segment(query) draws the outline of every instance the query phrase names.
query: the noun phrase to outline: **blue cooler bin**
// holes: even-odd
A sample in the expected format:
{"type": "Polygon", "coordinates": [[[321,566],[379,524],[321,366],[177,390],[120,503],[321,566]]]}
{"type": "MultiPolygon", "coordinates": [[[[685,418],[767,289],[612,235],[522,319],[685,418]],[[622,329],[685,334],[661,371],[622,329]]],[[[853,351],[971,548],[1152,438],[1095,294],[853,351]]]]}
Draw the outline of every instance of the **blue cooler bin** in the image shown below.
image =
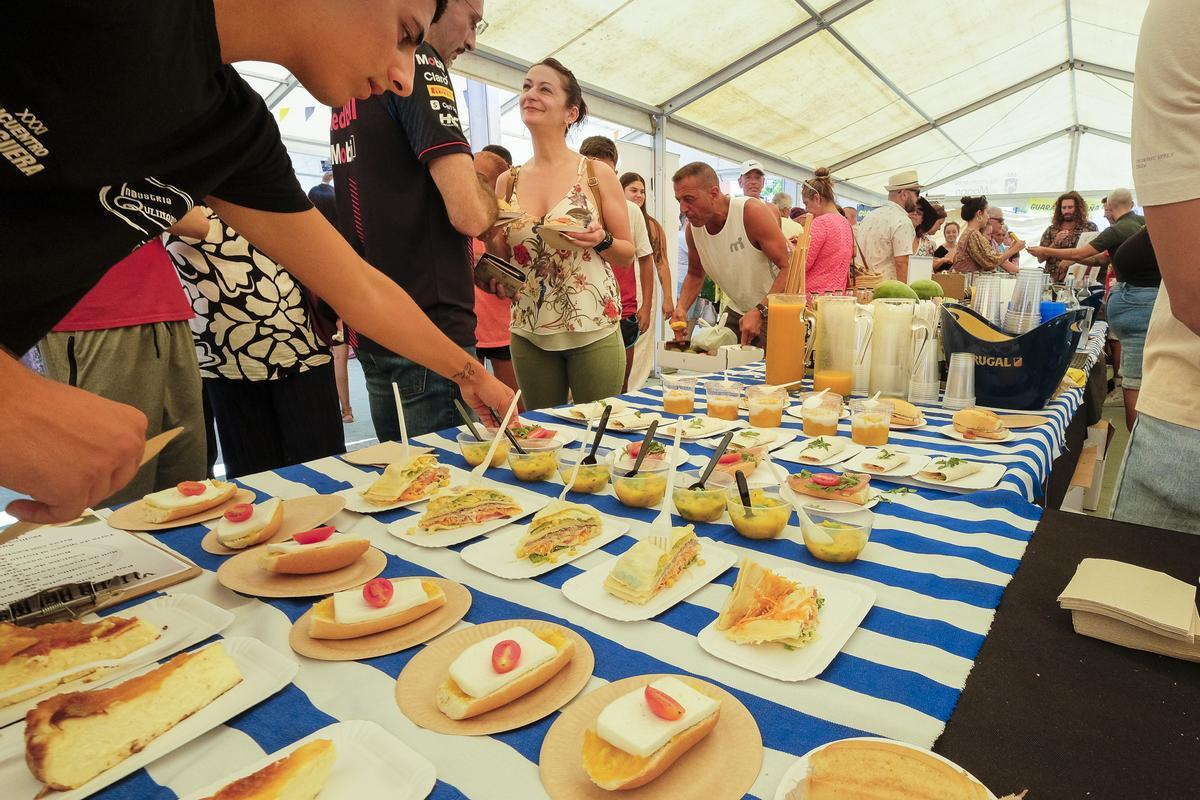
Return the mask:
{"type": "Polygon", "coordinates": [[[1071,362],[1083,332],[1082,325],[1087,313],[1084,309],[1077,309],[1060,315],[1019,336],[1008,334],[966,306],[949,303],[942,306],[942,333],[945,353],[968,352],[975,354],[975,392],[977,405],[1016,410],[1041,410],[1053,396],[1071,362]]]}

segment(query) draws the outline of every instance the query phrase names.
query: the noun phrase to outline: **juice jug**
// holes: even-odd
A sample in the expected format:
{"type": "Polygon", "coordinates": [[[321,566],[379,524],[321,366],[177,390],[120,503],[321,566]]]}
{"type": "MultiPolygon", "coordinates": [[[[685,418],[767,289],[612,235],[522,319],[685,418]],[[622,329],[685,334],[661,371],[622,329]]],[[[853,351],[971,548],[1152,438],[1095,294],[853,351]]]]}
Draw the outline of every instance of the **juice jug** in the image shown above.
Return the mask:
{"type": "Polygon", "coordinates": [[[768,328],[766,358],[766,383],[773,385],[787,384],[802,379],[805,369],[805,349],[807,326],[803,316],[806,306],[806,296],[802,294],[770,294],[768,298],[768,328]]]}
{"type": "Polygon", "coordinates": [[[881,393],[883,397],[907,398],[913,362],[912,345],[915,300],[899,298],[883,298],[873,301],[873,318],[871,348],[871,368],[869,388],[869,394],[881,393]]]}
{"type": "Polygon", "coordinates": [[[854,363],[856,352],[856,318],[857,302],[853,296],[823,296],[818,298],[814,345],[815,361],[813,391],[820,391],[827,388],[832,392],[847,397],[852,393],[854,363]]]}

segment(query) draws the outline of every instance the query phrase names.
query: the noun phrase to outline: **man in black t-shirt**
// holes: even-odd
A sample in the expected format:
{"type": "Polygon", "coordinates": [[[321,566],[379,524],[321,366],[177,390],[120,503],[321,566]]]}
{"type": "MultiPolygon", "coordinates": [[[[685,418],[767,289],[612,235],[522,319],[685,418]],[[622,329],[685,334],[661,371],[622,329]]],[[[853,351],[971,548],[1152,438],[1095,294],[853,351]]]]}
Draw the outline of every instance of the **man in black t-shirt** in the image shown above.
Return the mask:
{"type": "MultiPolygon", "coordinates": [[[[386,95],[332,109],[330,158],[338,188],[338,215],[342,231],[362,257],[406,290],[445,335],[473,354],[476,324],[470,237],[483,234],[496,220],[497,204],[493,192],[481,184],[475,172],[470,147],[461,126],[448,68],[458,54],[474,49],[476,30],[482,23],[483,0],[450,0],[446,14],[430,28],[427,41],[417,49],[413,94],[406,97],[386,95]]],[[[459,397],[457,386],[360,332],[356,347],[366,380],[374,427],[380,441],[398,439],[400,432],[392,385],[400,388],[408,434],[418,435],[457,425],[460,420],[452,402],[459,397]]]]}
{"type": "Polygon", "coordinates": [[[485,372],[477,361],[437,330],[404,291],[366,264],[308,203],[296,180],[273,118],[261,99],[228,64],[247,59],[268,60],[287,53],[285,66],[321,101],[333,105],[387,91],[411,92],[414,51],[446,0],[293,0],[282,18],[276,0],[111,0],[103,4],[44,0],[7,7],[0,41],[0,354],[0,485],[31,497],[8,504],[13,515],[36,522],[63,522],[123,486],[137,470],[147,421],[139,411],[36,376],[16,361],[122,256],[172,225],[202,198],[233,227],[336,308],[353,327],[458,383],[464,397],[487,422],[497,421],[513,393],[485,372]],[[319,23],[323,39],[315,44],[310,35],[319,23]]]}

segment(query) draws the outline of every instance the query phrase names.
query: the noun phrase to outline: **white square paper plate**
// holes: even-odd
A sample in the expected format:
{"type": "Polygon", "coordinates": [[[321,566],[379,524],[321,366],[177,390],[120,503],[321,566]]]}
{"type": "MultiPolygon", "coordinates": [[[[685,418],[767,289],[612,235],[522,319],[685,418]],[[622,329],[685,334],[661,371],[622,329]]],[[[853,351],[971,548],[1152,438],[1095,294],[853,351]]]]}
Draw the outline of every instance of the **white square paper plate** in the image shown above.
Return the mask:
{"type": "Polygon", "coordinates": [[[807,466],[826,466],[843,462],[863,452],[865,447],[852,441],[847,437],[840,437],[846,439],[846,445],[844,449],[834,455],[830,456],[819,462],[804,462],[799,460],[800,454],[813,438],[835,438],[833,437],[812,437],[795,442],[773,453],[771,457],[807,466]]]}
{"type": "Polygon", "coordinates": [[[614,557],[565,582],[561,591],[567,599],[583,607],[618,621],[636,621],[649,619],[666,611],[712,581],[737,562],[737,556],[733,551],[719,545],[711,539],[699,537],[702,564],[695,564],[684,572],[674,585],[664,589],[644,605],[629,604],[608,593],[602,585],[619,557],[614,557]]]}
{"type": "Polygon", "coordinates": [[[585,424],[589,420],[599,420],[603,413],[603,404],[609,405],[613,409],[610,416],[616,416],[636,410],[638,410],[619,398],[607,398],[606,400],[568,406],[545,409],[544,413],[578,424],[585,424]]]}
{"type": "Polygon", "coordinates": [[[816,587],[825,600],[818,618],[817,638],[805,647],[791,650],[780,644],[736,644],[716,628],[716,619],[697,635],[701,647],[712,655],[741,667],[778,680],[791,682],[806,680],[817,676],[827,667],[859,625],[875,601],[875,592],[869,587],[833,577],[825,573],[796,568],[783,568],[776,571],[779,575],[802,584],[816,587]]]}
{"type": "MultiPolygon", "coordinates": [[[[333,494],[344,498],[346,502],[344,510],[369,515],[414,506],[428,501],[428,497],[419,499],[400,501],[387,505],[377,505],[367,502],[361,493],[374,483],[374,479],[360,485],[337,491],[333,494]]],[[[449,470],[451,485],[455,485],[464,481],[469,473],[453,466],[439,463],[439,466],[445,467],[449,470]]]]}
{"type": "Polygon", "coordinates": [[[518,543],[528,528],[528,523],[509,525],[490,536],[463,549],[460,554],[464,561],[480,569],[505,579],[520,579],[536,577],[590,553],[617,539],[629,529],[629,523],[623,520],[602,515],[603,528],[599,534],[576,548],[573,553],[560,553],[555,561],[534,564],[527,558],[516,558],[515,551],[518,543]]]}
{"type": "MultiPolygon", "coordinates": [[[[768,452],[774,453],[797,439],[800,434],[796,429],[776,428],[761,428],[747,427],[737,432],[731,441],[730,446],[736,445],[746,447],[765,446],[768,452]]],[[[722,437],[714,437],[700,442],[704,446],[714,448],[720,443],[722,437]]]]}
{"type": "MultiPolygon", "coordinates": [[[[994,462],[974,462],[983,465],[981,470],[958,480],[946,482],[932,480],[922,477],[919,473],[912,476],[914,481],[936,488],[945,488],[976,491],[990,489],[996,486],[1007,471],[1006,465],[994,462]]],[[[930,458],[930,465],[934,461],[946,456],[937,455],[930,458]]]]}
{"type": "MultiPolygon", "coordinates": [[[[503,484],[486,478],[481,481],[481,486],[501,491],[509,495],[520,508],[520,512],[511,517],[492,520],[451,530],[423,534],[416,530],[419,516],[412,516],[392,522],[387,529],[390,534],[402,540],[419,546],[432,548],[445,547],[461,543],[512,524],[517,521],[540,510],[553,501],[554,497],[533,492],[511,484],[503,484]]],[[[450,486],[461,485],[463,481],[454,481],[450,486]]]]}
{"type": "MultiPolygon", "coordinates": [[[[274,694],[290,683],[298,668],[297,662],[257,640],[243,637],[223,639],[226,652],[238,667],[243,680],[211,703],[147,744],[144,748],[77,789],[53,793],[54,800],[82,800],[186,744],[201,735],[274,694]]],[[[6,797],[34,798],[44,787],[32,776],[25,762],[24,726],[13,725],[0,731],[0,782],[5,788],[6,797]]],[[[137,672],[148,672],[157,664],[137,672]]]]}
{"type": "Polygon", "coordinates": [[[317,739],[329,739],[336,749],[336,761],[321,791],[321,796],[332,798],[387,798],[391,800],[422,800],[432,791],[437,779],[435,766],[377,723],[356,720],[332,724],[245,767],[238,769],[202,790],[186,795],[182,800],[197,800],[214,795],[228,784],[253,773],[290,754],[301,746],[317,739]]]}
{"type": "Polygon", "coordinates": [[[685,441],[692,441],[704,439],[723,434],[730,430],[745,427],[745,423],[740,420],[726,420],[703,416],[693,416],[689,417],[681,417],[667,425],[661,425],[656,432],[657,437],[673,441],[676,424],[683,424],[681,439],[685,441]]]}
{"type": "MultiPolygon", "coordinates": [[[[136,617],[160,629],[162,633],[157,640],[119,660],[80,665],[69,670],[66,674],[73,674],[90,667],[112,665],[112,669],[104,672],[87,682],[82,679],[54,687],[37,696],[0,709],[0,727],[24,718],[27,711],[49,696],[67,691],[90,690],[124,677],[139,668],[158,661],[195,644],[224,629],[234,620],[234,614],[193,595],[180,594],[156,597],[122,611],[118,615],[124,617],[136,617]]],[[[84,621],[90,622],[101,618],[90,614],[84,621]]],[[[55,676],[47,676],[34,684],[44,683],[55,676]]],[[[9,694],[16,693],[22,687],[15,687],[9,694]]]]}
{"type": "Polygon", "coordinates": [[[863,467],[863,463],[873,457],[877,453],[879,448],[866,448],[838,466],[839,470],[846,470],[886,478],[910,477],[929,464],[930,459],[927,455],[904,448],[888,446],[887,449],[908,454],[908,460],[899,466],[885,472],[878,472],[867,470],[863,467]]]}

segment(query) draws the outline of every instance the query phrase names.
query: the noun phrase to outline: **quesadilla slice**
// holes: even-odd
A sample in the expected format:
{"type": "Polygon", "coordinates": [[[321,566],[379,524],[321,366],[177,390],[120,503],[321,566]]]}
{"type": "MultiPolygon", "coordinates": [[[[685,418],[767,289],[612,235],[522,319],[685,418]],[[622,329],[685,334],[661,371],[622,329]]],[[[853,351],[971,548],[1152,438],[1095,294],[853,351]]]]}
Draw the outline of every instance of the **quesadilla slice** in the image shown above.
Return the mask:
{"type": "Polygon", "coordinates": [[[928,466],[919,473],[920,477],[933,481],[946,482],[953,482],[969,476],[979,471],[983,468],[982,464],[952,457],[940,457],[932,460],[928,466]]]}
{"type": "Polygon", "coordinates": [[[417,530],[424,533],[451,530],[492,520],[518,516],[523,510],[509,495],[495,489],[454,487],[436,496],[429,502],[427,510],[418,520],[417,530]]]}
{"type": "Polygon", "coordinates": [[[691,525],[671,529],[669,548],[665,551],[655,546],[650,539],[642,539],[618,558],[604,583],[604,588],[615,597],[629,603],[643,605],[665,588],[674,584],[688,567],[699,560],[700,544],[691,525]]]}
{"type": "Polygon", "coordinates": [[[895,469],[907,462],[910,458],[909,454],[886,448],[879,448],[870,457],[862,461],[862,468],[868,472],[879,473],[885,473],[895,469]]]}

